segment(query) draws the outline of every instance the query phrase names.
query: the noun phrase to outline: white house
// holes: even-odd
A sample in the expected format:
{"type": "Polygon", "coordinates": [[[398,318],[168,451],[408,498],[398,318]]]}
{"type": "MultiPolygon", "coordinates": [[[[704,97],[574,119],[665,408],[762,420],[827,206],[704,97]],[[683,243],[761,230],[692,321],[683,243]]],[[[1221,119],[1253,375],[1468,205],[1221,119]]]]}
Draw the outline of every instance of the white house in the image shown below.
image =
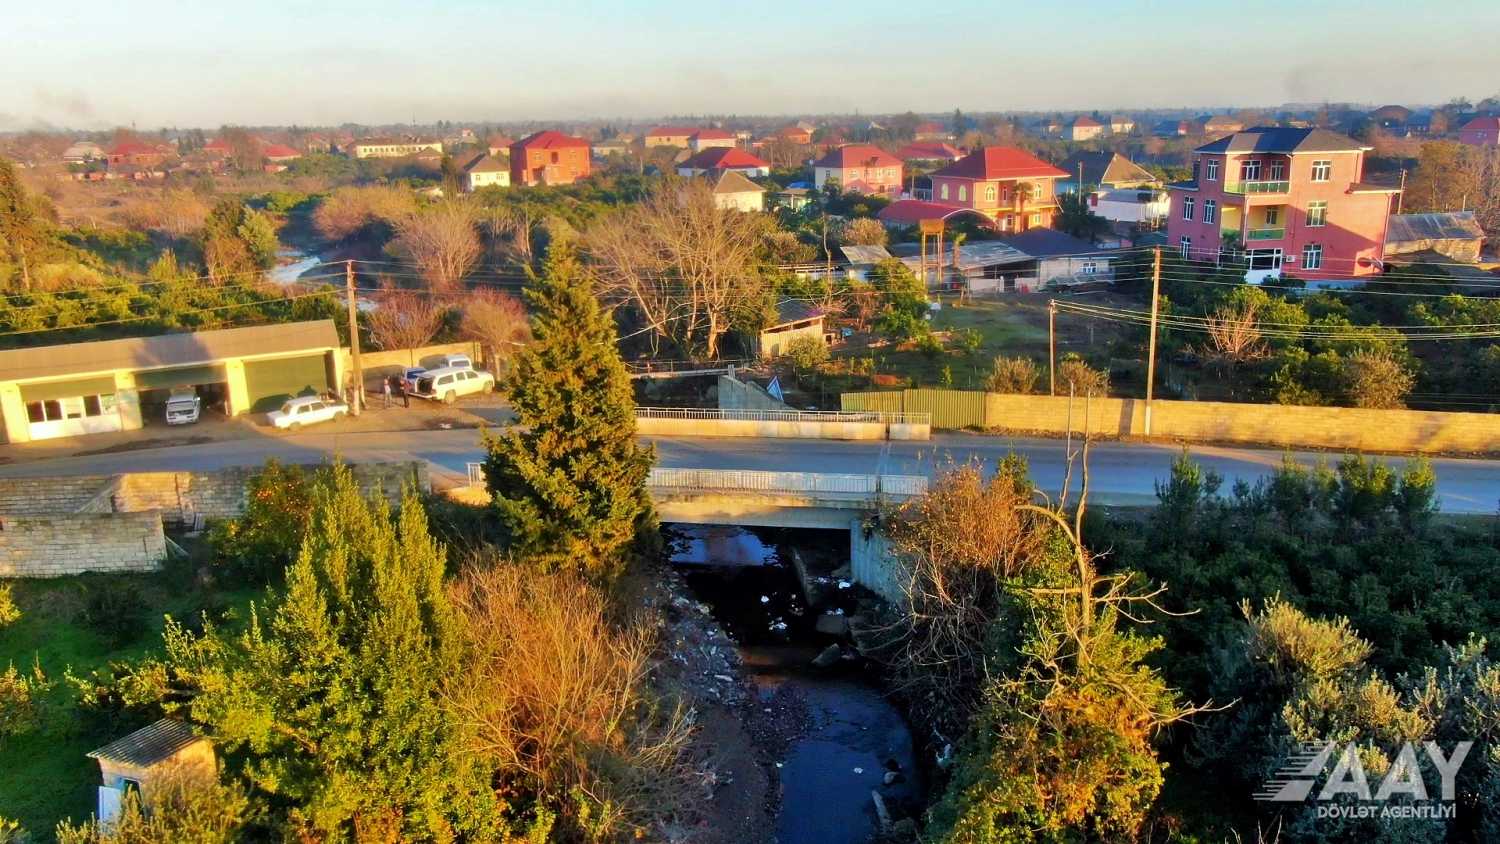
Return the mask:
{"type": "Polygon", "coordinates": [[[748,212],[756,212],[764,210],[764,189],[739,172],[730,170],[722,172],[713,183],[712,188],[716,205],[722,209],[731,209],[748,212]]]}
{"type": "Polygon", "coordinates": [[[476,157],[463,168],[462,185],[465,192],[472,192],[488,186],[510,187],[510,164],[500,156],[485,153],[476,157]]]}
{"type": "Polygon", "coordinates": [[[1151,188],[1121,188],[1097,192],[1089,196],[1091,209],[1096,215],[1111,221],[1155,225],[1165,220],[1170,208],[1169,195],[1164,191],[1151,188]]]}

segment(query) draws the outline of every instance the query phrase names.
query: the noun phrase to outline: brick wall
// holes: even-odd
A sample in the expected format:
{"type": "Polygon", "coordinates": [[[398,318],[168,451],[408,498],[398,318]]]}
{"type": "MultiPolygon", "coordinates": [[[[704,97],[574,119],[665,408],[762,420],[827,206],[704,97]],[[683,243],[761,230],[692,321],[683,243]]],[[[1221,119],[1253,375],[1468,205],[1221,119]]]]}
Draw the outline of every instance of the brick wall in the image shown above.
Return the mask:
{"type": "Polygon", "coordinates": [[[111,477],[106,475],[49,478],[42,480],[31,478],[0,478],[0,515],[24,515],[48,513],[73,513],[91,502],[111,481],[111,477]]]}
{"type": "Polygon", "coordinates": [[[54,577],[90,571],[112,572],[153,570],[166,553],[161,516],[155,510],[130,513],[53,515],[49,516],[0,516],[0,577],[54,577]]]}
{"type": "MultiPolygon", "coordinates": [[[[1500,451],[1500,414],[1465,413],[1158,400],[1153,403],[1152,437],[1185,441],[1327,448],[1350,451],[1440,453],[1484,453],[1500,451]]],[[[934,427],[968,427],[1054,434],[1085,431],[1085,401],[1061,396],[996,394],[967,391],[911,390],[896,392],[843,394],[843,410],[878,410],[933,413],[934,427]]],[[[1087,402],[1087,430],[1104,437],[1145,436],[1145,402],[1139,399],[1095,398],[1087,402]]]]}
{"type": "MultiPolygon", "coordinates": [[[[233,467],[211,472],[174,472],[134,473],[122,476],[119,491],[115,498],[115,509],[122,511],[160,509],[164,521],[173,526],[190,524],[196,513],[210,519],[227,518],[238,515],[243,511],[247,487],[251,477],[260,471],[260,466],[248,467],[233,467]]],[[[366,496],[380,494],[393,503],[399,502],[403,484],[414,482],[420,491],[430,490],[431,484],[428,464],[424,460],[393,463],[370,463],[350,464],[355,479],[366,496]]]]}

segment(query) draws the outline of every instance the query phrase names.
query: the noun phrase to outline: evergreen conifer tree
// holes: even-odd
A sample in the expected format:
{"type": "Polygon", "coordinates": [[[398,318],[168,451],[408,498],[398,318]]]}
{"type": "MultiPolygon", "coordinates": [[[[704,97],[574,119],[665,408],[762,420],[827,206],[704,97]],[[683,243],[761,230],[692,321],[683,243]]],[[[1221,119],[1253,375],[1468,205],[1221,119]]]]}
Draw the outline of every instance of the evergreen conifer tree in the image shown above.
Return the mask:
{"type": "Polygon", "coordinates": [[[501,436],[486,435],[485,475],[496,513],[515,553],[550,569],[576,568],[598,579],[609,579],[621,569],[632,541],[655,520],[644,484],[655,454],[635,441],[634,402],[629,378],[618,352],[615,327],[598,302],[572,248],[558,243],[551,248],[540,276],[533,279],[525,293],[533,310],[532,329],[535,340],[517,354],[505,385],[519,424],[501,436]]]}

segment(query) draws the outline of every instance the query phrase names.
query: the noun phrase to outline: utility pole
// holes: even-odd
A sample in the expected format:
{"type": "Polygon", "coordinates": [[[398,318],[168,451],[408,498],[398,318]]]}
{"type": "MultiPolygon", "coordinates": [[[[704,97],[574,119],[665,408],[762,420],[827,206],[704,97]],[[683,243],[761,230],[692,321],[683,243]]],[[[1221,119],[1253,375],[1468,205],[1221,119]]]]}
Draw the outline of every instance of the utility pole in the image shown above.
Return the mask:
{"type": "Polygon", "coordinates": [[[1152,431],[1152,404],[1154,389],[1154,375],[1157,339],[1157,324],[1159,308],[1159,295],[1161,251],[1158,245],[1154,250],[1149,346],[1148,351],[1148,367],[1144,421],[1144,434],[1149,437],[1152,431]]]}
{"type": "Polygon", "coordinates": [[[19,252],[24,289],[27,293],[31,293],[31,282],[29,272],[29,265],[26,253],[24,239],[18,239],[17,244],[19,252]]]}
{"type": "Polygon", "coordinates": [[[1049,300],[1049,396],[1056,396],[1055,386],[1056,359],[1055,319],[1056,313],[1055,300],[1049,300]]]}
{"type": "Polygon", "coordinates": [[[355,277],[351,259],[346,261],[346,274],[347,314],[353,372],[353,388],[349,397],[350,413],[356,417],[360,415],[362,408],[362,391],[363,379],[355,293],[355,277]]]}
{"type": "Polygon", "coordinates": [[[1396,214],[1401,214],[1402,210],[1407,173],[1406,169],[1402,168],[1400,172],[1400,187],[1401,191],[1397,196],[1397,207],[1396,214]]]}

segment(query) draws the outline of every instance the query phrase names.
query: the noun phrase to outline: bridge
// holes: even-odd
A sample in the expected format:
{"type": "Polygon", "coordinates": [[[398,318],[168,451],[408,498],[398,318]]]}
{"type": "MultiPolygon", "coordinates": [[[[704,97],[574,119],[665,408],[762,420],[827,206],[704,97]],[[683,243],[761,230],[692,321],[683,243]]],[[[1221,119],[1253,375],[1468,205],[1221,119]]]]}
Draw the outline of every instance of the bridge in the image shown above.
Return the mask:
{"type": "MultiPolygon", "coordinates": [[[[899,504],[926,493],[929,478],[921,475],[879,474],[850,474],[658,467],[651,470],[647,482],[661,523],[830,529],[849,532],[852,579],[891,600],[899,600],[901,592],[888,558],[888,549],[882,535],[867,528],[867,518],[883,506],[899,504]]],[[[466,465],[470,489],[484,490],[482,464],[470,462],[466,465]]]]}

